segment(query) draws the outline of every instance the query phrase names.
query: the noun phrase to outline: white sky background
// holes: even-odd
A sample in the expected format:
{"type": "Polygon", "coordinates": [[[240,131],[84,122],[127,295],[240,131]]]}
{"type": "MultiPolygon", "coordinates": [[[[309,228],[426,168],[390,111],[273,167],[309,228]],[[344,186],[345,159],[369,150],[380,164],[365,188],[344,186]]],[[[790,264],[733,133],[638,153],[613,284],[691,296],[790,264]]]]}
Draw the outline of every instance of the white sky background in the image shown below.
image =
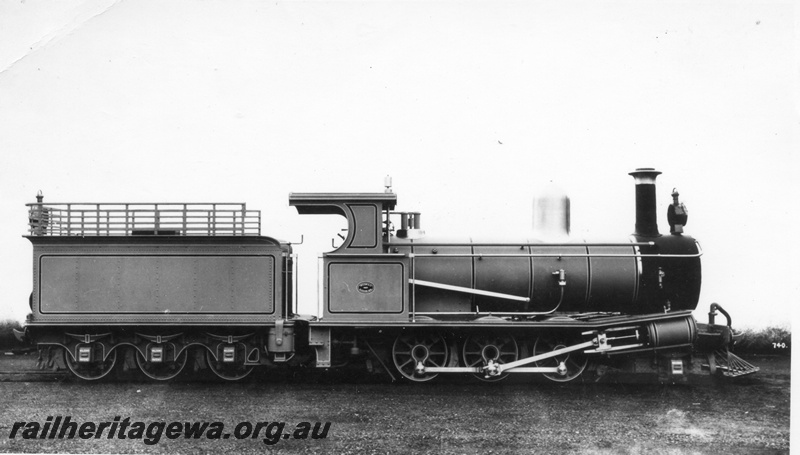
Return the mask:
{"type": "Polygon", "coordinates": [[[637,167],[655,167],[665,173],[658,180],[660,232],[668,232],[665,215],[671,189],[677,186],[690,211],[687,232],[700,240],[705,252],[702,297],[696,316],[705,322],[708,305],[717,301],[732,313],[736,327],[786,326],[798,301],[797,195],[798,107],[797,11],[790,2],[447,2],[297,3],[205,1],[0,1],[0,282],[3,294],[1,316],[24,318],[31,286],[31,244],[22,237],[27,221],[25,206],[41,188],[48,202],[244,202],[263,213],[263,234],[294,241],[303,233],[307,242],[301,246],[302,309],[315,311],[316,257],[343,223],[334,218],[300,216],[287,204],[289,191],[382,191],[383,176],[392,174],[401,210],[421,210],[424,230],[435,235],[527,233],[531,225],[531,197],[552,179],[571,195],[573,237],[623,241],[634,227],[634,185],[627,173],[637,167]]]}

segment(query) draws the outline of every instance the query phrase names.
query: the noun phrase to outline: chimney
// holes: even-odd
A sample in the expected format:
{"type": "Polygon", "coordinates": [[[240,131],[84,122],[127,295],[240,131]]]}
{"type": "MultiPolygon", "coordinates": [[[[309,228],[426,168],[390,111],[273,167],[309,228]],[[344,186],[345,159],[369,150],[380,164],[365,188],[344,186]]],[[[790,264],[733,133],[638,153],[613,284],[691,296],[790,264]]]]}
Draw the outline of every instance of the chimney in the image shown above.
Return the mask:
{"type": "Polygon", "coordinates": [[[639,168],[628,174],[634,177],[636,186],[636,222],[634,235],[646,237],[659,237],[660,233],[658,232],[656,208],[656,189],[655,182],[656,178],[661,172],[651,168],[639,168]]]}

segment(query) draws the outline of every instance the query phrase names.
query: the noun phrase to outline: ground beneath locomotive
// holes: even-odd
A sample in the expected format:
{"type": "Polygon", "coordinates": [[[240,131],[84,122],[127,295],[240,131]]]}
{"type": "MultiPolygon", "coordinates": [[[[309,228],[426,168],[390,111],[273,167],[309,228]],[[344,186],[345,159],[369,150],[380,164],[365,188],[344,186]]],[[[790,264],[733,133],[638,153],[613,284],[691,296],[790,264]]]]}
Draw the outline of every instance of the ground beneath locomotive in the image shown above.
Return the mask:
{"type": "MultiPolygon", "coordinates": [[[[5,382],[0,414],[0,452],[205,453],[224,451],[247,453],[489,453],[786,453],[789,449],[790,387],[790,361],[788,357],[747,357],[749,361],[762,367],[759,373],[739,381],[712,381],[691,385],[624,384],[611,382],[558,384],[546,382],[531,383],[517,380],[491,384],[462,380],[435,381],[423,385],[410,383],[388,384],[379,377],[368,381],[324,373],[295,377],[254,378],[242,383],[194,382],[155,383],[110,381],[90,384],[74,381],[5,382]],[[144,421],[223,421],[228,429],[243,421],[332,422],[327,439],[283,440],[269,447],[259,439],[191,440],[163,438],[157,445],[145,445],[140,441],[112,439],[40,440],[7,439],[11,427],[15,421],[44,421],[49,415],[71,415],[73,420],[102,421],[121,416],[144,421]]],[[[0,371],[7,371],[9,366],[26,359],[0,358],[0,371]]]]}

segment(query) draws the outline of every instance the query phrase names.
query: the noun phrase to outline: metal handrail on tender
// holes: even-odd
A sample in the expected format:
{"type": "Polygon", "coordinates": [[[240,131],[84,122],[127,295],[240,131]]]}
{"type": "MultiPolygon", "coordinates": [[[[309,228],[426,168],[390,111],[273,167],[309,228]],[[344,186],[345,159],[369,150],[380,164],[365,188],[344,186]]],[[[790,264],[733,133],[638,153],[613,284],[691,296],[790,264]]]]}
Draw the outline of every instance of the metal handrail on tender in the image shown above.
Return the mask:
{"type": "Polygon", "coordinates": [[[46,203],[28,203],[29,223],[28,235],[33,236],[135,236],[139,235],[204,236],[259,236],[261,229],[261,213],[257,210],[247,210],[245,203],[46,203]]]}

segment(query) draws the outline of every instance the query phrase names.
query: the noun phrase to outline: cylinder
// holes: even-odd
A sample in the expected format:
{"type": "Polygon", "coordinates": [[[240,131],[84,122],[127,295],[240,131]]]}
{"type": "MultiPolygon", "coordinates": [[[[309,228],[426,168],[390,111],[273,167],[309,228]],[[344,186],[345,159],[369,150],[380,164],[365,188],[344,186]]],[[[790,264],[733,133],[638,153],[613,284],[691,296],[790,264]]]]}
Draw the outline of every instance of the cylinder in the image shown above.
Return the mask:
{"type": "Polygon", "coordinates": [[[648,335],[651,347],[663,349],[663,348],[678,347],[692,345],[697,337],[697,329],[695,319],[691,316],[678,319],[662,321],[653,321],[648,326],[648,335]]]}

